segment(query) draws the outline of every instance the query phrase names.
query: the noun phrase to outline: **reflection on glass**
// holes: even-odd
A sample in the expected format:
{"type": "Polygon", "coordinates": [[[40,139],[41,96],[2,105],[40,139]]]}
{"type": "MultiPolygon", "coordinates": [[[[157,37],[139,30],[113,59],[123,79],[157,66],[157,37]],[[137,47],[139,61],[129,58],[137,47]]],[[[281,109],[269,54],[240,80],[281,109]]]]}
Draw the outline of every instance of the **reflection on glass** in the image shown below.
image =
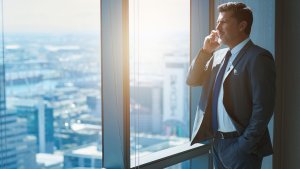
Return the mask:
{"type": "Polygon", "coordinates": [[[9,0],[4,3],[5,67],[6,112],[3,118],[6,122],[6,146],[8,151],[0,155],[0,160],[8,163],[4,165],[8,168],[41,169],[56,168],[56,169],[81,167],[92,168],[101,168],[101,130],[100,65],[100,0],[76,0],[72,1],[64,0],[49,0],[45,1],[35,0],[9,0]]]}
{"type": "Polygon", "coordinates": [[[188,141],[189,131],[188,89],[185,83],[185,76],[188,68],[189,60],[189,1],[183,0],[129,0],[130,9],[129,11],[130,33],[130,84],[131,97],[130,103],[131,117],[130,121],[131,141],[131,158],[136,159],[135,163],[138,165],[140,157],[147,154],[183,144],[188,141]]]}

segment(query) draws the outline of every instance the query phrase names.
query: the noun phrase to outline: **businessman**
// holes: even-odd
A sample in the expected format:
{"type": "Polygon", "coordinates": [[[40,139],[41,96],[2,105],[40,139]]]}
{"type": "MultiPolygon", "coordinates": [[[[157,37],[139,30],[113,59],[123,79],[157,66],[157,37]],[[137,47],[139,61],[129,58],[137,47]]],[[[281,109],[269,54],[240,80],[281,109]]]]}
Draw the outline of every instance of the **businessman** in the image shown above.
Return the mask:
{"type": "Polygon", "coordinates": [[[213,140],[212,150],[214,159],[214,164],[216,169],[257,169],[261,168],[262,158],[273,153],[269,132],[267,126],[273,113],[275,101],[275,67],[274,60],[270,52],[254,44],[249,37],[253,20],[252,10],[243,3],[231,2],[228,3],[222,4],[218,7],[219,14],[216,26],[216,30],[212,30],[210,34],[205,38],[203,46],[198,55],[193,61],[189,69],[187,80],[187,84],[191,86],[197,86],[201,85],[203,87],[195,118],[193,129],[191,144],[211,139],[213,140]],[[225,45],[229,48],[219,49],[221,44],[225,45]]]}

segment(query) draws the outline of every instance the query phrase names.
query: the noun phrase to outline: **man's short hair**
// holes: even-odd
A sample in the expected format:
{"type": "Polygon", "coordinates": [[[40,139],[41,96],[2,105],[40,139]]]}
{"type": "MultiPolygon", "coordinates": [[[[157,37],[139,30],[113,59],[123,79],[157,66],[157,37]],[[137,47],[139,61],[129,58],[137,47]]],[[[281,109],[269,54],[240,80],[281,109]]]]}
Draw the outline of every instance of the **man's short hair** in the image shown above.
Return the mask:
{"type": "Polygon", "coordinates": [[[225,3],[218,6],[218,11],[221,12],[225,12],[232,11],[233,17],[236,18],[239,23],[242,21],[246,21],[247,22],[247,26],[245,29],[245,33],[248,35],[250,35],[252,23],[253,23],[253,15],[251,9],[244,4],[245,3],[235,2],[227,2],[229,3],[225,3]]]}

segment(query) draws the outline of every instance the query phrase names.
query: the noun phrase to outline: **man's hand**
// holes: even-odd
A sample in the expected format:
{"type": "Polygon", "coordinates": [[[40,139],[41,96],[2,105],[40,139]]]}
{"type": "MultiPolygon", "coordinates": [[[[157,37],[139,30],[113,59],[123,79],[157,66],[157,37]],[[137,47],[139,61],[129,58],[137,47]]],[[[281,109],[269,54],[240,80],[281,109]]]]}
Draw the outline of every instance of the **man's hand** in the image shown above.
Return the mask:
{"type": "Polygon", "coordinates": [[[203,50],[208,53],[212,54],[214,51],[220,47],[220,43],[218,41],[218,34],[216,30],[212,30],[210,34],[211,35],[206,36],[204,41],[203,50]]]}

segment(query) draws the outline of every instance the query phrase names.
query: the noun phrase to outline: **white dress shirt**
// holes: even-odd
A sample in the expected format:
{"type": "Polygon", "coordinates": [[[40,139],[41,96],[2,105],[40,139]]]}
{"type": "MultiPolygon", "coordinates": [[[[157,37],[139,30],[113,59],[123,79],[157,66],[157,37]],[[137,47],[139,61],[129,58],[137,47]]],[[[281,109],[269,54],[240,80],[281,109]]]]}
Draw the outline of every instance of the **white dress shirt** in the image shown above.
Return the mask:
{"type": "Polygon", "coordinates": [[[223,102],[224,91],[223,87],[224,81],[228,75],[230,73],[226,71],[231,71],[232,67],[232,64],[235,59],[240,51],[246,44],[250,39],[249,37],[230,50],[232,54],[228,62],[224,76],[222,82],[222,86],[219,93],[218,102],[218,115],[217,113],[218,121],[218,131],[225,132],[231,132],[236,131],[236,129],[228,114],[225,109],[223,102]]]}

